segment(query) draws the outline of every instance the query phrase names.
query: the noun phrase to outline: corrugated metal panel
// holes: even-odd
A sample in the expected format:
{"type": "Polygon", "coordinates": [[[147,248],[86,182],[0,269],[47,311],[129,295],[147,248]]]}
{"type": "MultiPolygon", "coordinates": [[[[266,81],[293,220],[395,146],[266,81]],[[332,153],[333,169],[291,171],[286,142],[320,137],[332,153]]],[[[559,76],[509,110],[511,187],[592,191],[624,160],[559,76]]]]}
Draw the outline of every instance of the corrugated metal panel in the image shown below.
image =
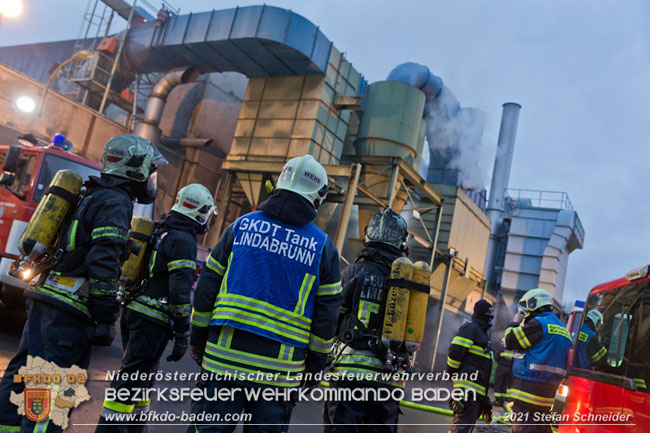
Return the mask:
{"type": "Polygon", "coordinates": [[[128,39],[126,54],[130,64],[137,72],[162,72],[175,67],[192,65],[200,67],[203,72],[238,71],[250,77],[268,77],[272,76],[322,74],[326,72],[332,44],[313,23],[301,16],[285,9],[268,6],[251,6],[203,13],[175,16],[158,27],[153,22],[134,25],[128,39]]]}
{"type": "Polygon", "coordinates": [[[541,287],[547,290],[557,300],[561,302],[563,294],[568,256],[575,248],[582,248],[582,243],[576,233],[576,225],[577,213],[572,210],[555,209],[534,207],[514,208],[513,212],[500,287],[507,292],[524,291],[537,287],[541,287]]]}
{"type": "Polygon", "coordinates": [[[56,64],[66,60],[71,57],[74,51],[74,45],[78,42],[75,40],[62,41],[14,46],[0,47],[0,62],[5,64],[41,82],[46,82],[50,75],[52,69],[56,64]]]}

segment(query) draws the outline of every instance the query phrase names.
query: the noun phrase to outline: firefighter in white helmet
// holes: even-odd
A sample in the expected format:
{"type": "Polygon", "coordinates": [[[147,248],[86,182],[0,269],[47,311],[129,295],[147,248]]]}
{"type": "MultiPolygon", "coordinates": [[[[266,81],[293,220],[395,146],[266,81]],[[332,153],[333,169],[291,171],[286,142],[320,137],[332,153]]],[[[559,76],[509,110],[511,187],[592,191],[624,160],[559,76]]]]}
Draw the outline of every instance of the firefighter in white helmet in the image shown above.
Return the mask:
{"type": "Polygon", "coordinates": [[[26,363],[29,356],[38,356],[64,369],[75,365],[85,370],[90,362],[91,344],[109,346],[115,336],[114,325],[120,310],[116,297],[120,263],[125,256],[127,239],[134,202],[151,203],[156,196],[155,183],[148,182],[156,167],[166,162],[147,139],[131,134],[123,134],[112,138],[106,144],[103,157],[103,169],[100,177],[91,176],[85,184],[86,192],[74,211],[67,227],[62,228],[59,244],[62,254],[51,270],[40,275],[40,280],[27,291],[29,314],[18,351],[7,367],[0,388],[0,432],[27,431],[60,431],[59,427],[47,419],[36,423],[25,417],[18,416],[16,406],[9,401],[10,391],[20,394],[24,388],[24,383],[14,383],[14,376],[26,363]]]}
{"type": "MultiPolygon", "coordinates": [[[[203,268],[194,297],[192,316],[191,354],[207,373],[245,375],[243,380],[208,380],[197,384],[209,395],[222,388],[265,387],[297,388],[309,378],[302,373],[319,373],[325,366],[335,334],[339,309],[342,300],[338,251],[325,233],[312,222],[328,191],[327,172],[310,154],[289,160],[279,175],[276,187],[269,198],[259,205],[259,210],[242,216],[226,228],[203,268]]],[[[200,401],[193,405],[192,413],[249,413],[253,416],[245,431],[286,431],[294,403],[290,401],[246,401],[244,393],[239,392],[232,401],[200,401]]],[[[190,432],[210,431],[211,427],[198,423],[189,427],[190,432]]],[[[223,426],[225,431],[231,431],[236,426],[223,426]]]]}
{"type": "Polygon", "coordinates": [[[169,215],[157,224],[142,274],[142,283],[126,298],[122,321],[122,341],[125,351],[122,361],[120,373],[110,386],[121,397],[117,400],[104,400],[104,408],[96,432],[119,432],[126,429],[130,433],[143,431],[145,424],[133,424],[124,429],[124,421],[114,424],[108,422],[113,419],[120,414],[133,414],[149,411],[149,400],[133,399],[135,390],[152,387],[155,383],[147,376],[157,370],[160,359],[170,338],[174,339],[173,351],[166,361],[179,361],[188,348],[190,327],[190,295],[195,276],[197,246],[196,236],[207,231],[210,219],[216,209],[212,195],[204,185],[192,184],[180,189],[169,215]],[[143,373],[147,380],[139,379],[143,373]]]}
{"type": "Polygon", "coordinates": [[[525,311],[525,318],[522,326],[506,328],[504,339],[507,349],[516,351],[513,370],[514,381],[508,391],[507,397],[514,402],[512,409],[515,414],[511,431],[515,433],[544,433],[552,431],[549,424],[542,421],[547,420],[558,387],[567,372],[571,336],[559,319],[553,312],[553,299],[548,292],[540,288],[527,291],[519,301],[519,307],[525,311]]]}

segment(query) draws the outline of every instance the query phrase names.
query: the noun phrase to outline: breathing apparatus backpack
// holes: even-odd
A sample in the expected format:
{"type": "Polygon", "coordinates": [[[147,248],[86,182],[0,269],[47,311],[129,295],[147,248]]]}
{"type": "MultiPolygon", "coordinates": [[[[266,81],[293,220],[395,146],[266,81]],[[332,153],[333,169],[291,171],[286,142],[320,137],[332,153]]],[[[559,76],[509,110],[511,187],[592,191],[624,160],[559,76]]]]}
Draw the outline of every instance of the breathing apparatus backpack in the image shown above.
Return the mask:
{"type": "MultiPolygon", "coordinates": [[[[383,314],[376,315],[373,321],[366,326],[358,317],[358,304],[354,306],[342,319],[338,339],[343,345],[359,350],[369,350],[383,362],[385,370],[394,372],[402,368],[409,372],[413,363],[413,353],[421,348],[425,324],[428,297],[430,290],[429,282],[430,276],[430,268],[426,262],[419,261],[414,264],[407,257],[399,257],[392,262],[390,278],[385,281],[384,288],[389,288],[381,310],[383,314]]],[[[331,361],[336,365],[336,358],[331,361]]],[[[342,353],[343,347],[337,353],[342,353]]]]}
{"type": "Polygon", "coordinates": [[[85,193],[85,189],[82,189],[83,181],[80,175],[71,170],[59,170],[53,178],[19,240],[18,246],[21,256],[12,264],[9,274],[24,281],[30,281],[40,274],[53,268],[63,254],[63,234],[69,222],[85,193]]]}
{"type": "Polygon", "coordinates": [[[128,304],[131,300],[143,293],[147,286],[149,278],[147,271],[147,265],[152,259],[153,252],[158,249],[165,233],[161,233],[161,225],[146,217],[132,217],[131,226],[128,237],[129,250],[130,254],[123,264],[120,278],[118,282],[118,301],[124,305],[128,304]]]}

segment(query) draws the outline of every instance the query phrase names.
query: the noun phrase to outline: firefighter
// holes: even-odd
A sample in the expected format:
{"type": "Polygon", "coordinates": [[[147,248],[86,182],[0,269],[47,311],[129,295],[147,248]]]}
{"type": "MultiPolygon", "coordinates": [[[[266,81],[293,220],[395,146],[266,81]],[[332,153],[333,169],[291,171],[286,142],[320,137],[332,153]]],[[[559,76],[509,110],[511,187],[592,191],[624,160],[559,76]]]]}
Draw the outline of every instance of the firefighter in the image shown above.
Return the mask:
{"type": "MultiPolygon", "coordinates": [[[[310,154],[288,160],[279,176],[276,187],[269,198],[259,205],[259,210],[243,215],[227,227],[206,261],[194,295],[190,354],[207,372],[217,374],[219,379],[202,381],[196,385],[209,395],[220,389],[284,388],[291,398],[268,401],[251,399],[247,401],[244,392],[237,392],[230,401],[214,401],[202,400],[192,405],[192,413],[226,414],[244,412],[251,414],[250,424],[245,425],[245,431],[286,431],[300,384],[312,385],[318,382],[311,374],[321,372],[325,366],[335,335],[339,309],[342,300],[338,251],[325,233],[312,222],[328,191],[327,172],[310,154]]],[[[236,426],[223,421],[220,425],[190,425],[188,432],[231,432],[236,426]]]]}
{"type": "Polygon", "coordinates": [[[61,244],[64,253],[51,271],[42,274],[39,281],[26,292],[29,306],[28,316],[18,351],[8,365],[0,386],[0,432],[17,431],[19,424],[21,431],[60,431],[60,428],[47,419],[35,424],[26,417],[18,418],[16,406],[9,401],[10,391],[20,393],[25,388],[20,384],[13,384],[13,377],[26,362],[28,356],[40,357],[62,368],[68,368],[75,365],[85,370],[89,364],[92,344],[109,346],[115,335],[114,324],[121,310],[115,296],[120,265],[125,253],[134,200],[143,203],[152,203],[155,197],[155,183],[149,182],[150,175],[155,169],[155,149],[148,140],[131,134],[115,136],[107,142],[103,156],[104,165],[100,177],[91,176],[86,183],[86,193],[74,212],[61,244]]]}
{"type": "MultiPolygon", "coordinates": [[[[331,387],[344,388],[386,388],[405,387],[402,381],[383,382],[380,376],[384,371],[386,349],[381,346],[380,340],[388,288],[387,281],[390,275],[392,262],[396,259],[405,255],[408,232],[406,221],[390,208],[373,215],[365,229],[364,247],[353,263],[343,271],[342,278],[344,300],[341,309],[339,340],[345,342],[345,346],[335,360],[333,367],[335,373],[358,375],[370,374],[375,380],[336,380],[331,382],[331,387]]],[[[383,432],[397,432],[399,401],[391,399],[387,401],[366,402],[356,401],[326,401],[323,412],[323,420],[326,432],[359,432],[359,424],[374,424],[364,427],[364,431],[383,432]]]]}
{"type": "MultiPolygon", "coordinates": [[[[216,208],[212,195],[203,185],[193,184],[180,189],[169,214],[160,224],[151,243],[151,249],[142,284],[127,297],[122,323],[122,335],[125,351],[122,361],[120,375],[110,383],[110,387],[119,393],[121,389],[151,388],[155,383],[150,380],[142,380],[130,373],[152,373],[158,369],[159,361],[171,336],[174,340],[173,352],[167,357],[167,361],[179,361],[189,346],[190,321],[190,297],[195,275],[196,235],[205,233],[211,216],[216,208]],[[121,378],[127,372],[128,379],[121,378]]],[[[110,414],[139,413],[148,412],[150,400],[133,401],[130,397],[116,401],[106,400],[96,432],[142,432],[146,425],[142,423],[123,426],[108,423],[106,416],[110,414]]]]}
{"type": "MultiPolygon", "coordinates": [[[[513,379],[512,371],[514,351],[506,349],[500,342],[497,345],[497,349],[495,352],[495,360],[497,363],[497,367],[494,380],[494,387],[495,405],[500,406],[504,405],[504,400],[507,396],[507,390],[511,384],[513,379]]],[[[505,328],[515,327],[519,325],[523,319],[523,311],[518,311],[514,316],[513,321],[505,328]]]]}
{"type": "Polygon", "coordinates": [[[514,378],[512,386],[508,390],[508,398],[514,402],[512,409],[514,413],[512,428],[512,433],[524,433],[551,432],[551,425],[543,423],[544,417],[548,418],[557,389],[567,371],[571,338],[569,333],[559,319],[553,312],[553,300],[548,292],[539,287],[526,292],[519,302],[519,307],[523,309],[526,315],[523,325],[506,329],[504,340],[507,349],[516,351],[513,374],[514,378]]]}
{"type": "Polygon", "coordinates": [[[576,368],[591,369],[593,365],[605,363],[607,350],[601,343],[599,332],[603,324],[603,315],[596,309],[591,309],[586,315],[584,323],[579,332],[575,355],[576,359],[574,365],[576,368]]]}
{"type": "Polygon", "coordinates": [[[461,374],[466,373],[468,377],[454,380],[454,388],[464,389],[465,398],[449,400],[454,414],[450,433],[471,433],[477,420],[483,413],[489,420],[492,408],[488,397],[488,391],[492,369],[492,353],[489,335],[487,331],[491,327],[494,316],[493,307],[488,301],[482,299],[475,303],[471,320],[461,326],[448,349],[447,370],[450,374],[461,374]],[[472,379],[472,374],[476,375],[476,379],[472,379]]]}

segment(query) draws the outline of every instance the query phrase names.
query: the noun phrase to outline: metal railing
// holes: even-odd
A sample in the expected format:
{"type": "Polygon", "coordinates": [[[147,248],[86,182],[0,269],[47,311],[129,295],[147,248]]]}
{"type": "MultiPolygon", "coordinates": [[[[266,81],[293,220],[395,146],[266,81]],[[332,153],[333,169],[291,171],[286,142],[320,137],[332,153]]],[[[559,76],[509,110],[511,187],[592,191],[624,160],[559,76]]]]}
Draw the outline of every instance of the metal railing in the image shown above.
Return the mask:
{"type": "Polygon", "coordinates": [[[570,210],[574,210],[570,200],[566,192],[523,189],[506,189],[506,200],[510,201],[512,207],[535,207],[570,210]]]}
{"type": "MultiPolygon", "coordinates": [[[[557,209],[575,211],[571,202],[566,192],[523,189],[506,189],[506,209],[509,210],[515,208],[531,207],[557,209]]],[[[582,245],[584,240],[585,230],[576,211],[573,230],[582,245]]]]}

